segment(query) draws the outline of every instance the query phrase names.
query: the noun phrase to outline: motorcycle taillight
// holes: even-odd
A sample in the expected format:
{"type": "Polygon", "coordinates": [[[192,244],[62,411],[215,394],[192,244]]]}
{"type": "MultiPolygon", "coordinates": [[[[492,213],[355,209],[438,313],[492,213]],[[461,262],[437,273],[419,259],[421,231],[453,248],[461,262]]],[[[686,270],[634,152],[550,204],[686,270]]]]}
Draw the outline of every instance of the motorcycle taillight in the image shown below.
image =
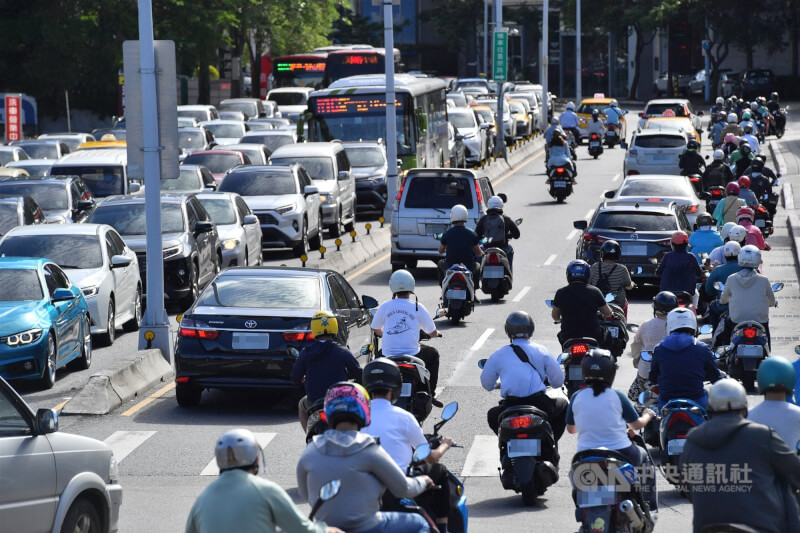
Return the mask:
{"type": "Polygon", "coordinates": [[[493,252],[488,255],[487,264],[493,265],[497,265],[501,264],[499,259],[498,254],[493,252]]]}
{"type": "Polygon", "coordinates": [[[715,189],[711,191],[711,195],[714,196],[722,196],[723,192],[723,191],[716,189],[715,189]]]}
{"type": "Polygon", "coordinates": [[[452,276],[451,282],[454,283],[460,282],[466,284],[466,280],[462,274],[456,274],[452,276]]]}
{"type": "Polygon", "coordinates": [[[757,334],[757,330],[754,328],[745,328],[743,332],[744,337],[751,339],[755,338],[757,334]]]}
{"type": "Polygon", "coordinates": [[[557,167],[556,172],[559,174],[563,174],[565,170],[564,167],[557,167]]]}
{"type": "Polygon", "coordinates": [[[683,411],[675,411],[670,418],[667,424],[668,429],[680,422],[687,423],[694,426],[695,424],[689,415],[689,414],[683,411]]]}
{"type": "Polygon", "coordinates": [[[589,352],[588,351],[588,346],[585,344],[576,344],[570,347],[570,354],[573,355],[584,355],[589,352]]]}
{"type": "Polygon", "coordinates": [[[591,140],[597,140],[597,134],[593,133],[591,136],[591,140]]]}
{"type": "Polygon", "coordinates": [[[528,416],[515,416],[507,419],[508,425],[512,428],[516,429],[532,427],[533,425],[533,421],[532,417],[528,416]]]}

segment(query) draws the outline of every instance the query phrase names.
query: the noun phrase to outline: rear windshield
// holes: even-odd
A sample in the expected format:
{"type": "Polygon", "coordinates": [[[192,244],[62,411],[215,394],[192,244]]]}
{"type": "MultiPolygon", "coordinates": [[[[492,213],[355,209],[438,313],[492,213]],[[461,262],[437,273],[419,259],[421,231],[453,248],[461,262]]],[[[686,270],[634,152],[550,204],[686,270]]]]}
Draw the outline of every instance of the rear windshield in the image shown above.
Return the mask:
{"type": "Polygon", "coordinates": [[[645,113],[646,116],[654,116],[663,115],[665,111],[670,110],[675,114],[671,116],[677,116],[681,117],[686,116],[685,110],[683,104],[651,104],[647,106],[645,113]]]}
{"type": "Polygon", "coordinates": [[[275,278],[226,276],[219,279],[211,284],[203,293],[198,302],[197,306],[219,306],[245,308],[297,309],[319,309],[320,304],[319,283],[317,279],[308,277],[298,278],[275,278]]]}
{"type": "Polygon", "coordinates": [[[470,114],[462,113],[454,113],[452,112],[448,114],[448,119],[455,127],[460,129],[462,128],[466,129],[473,128],[477,127],[476,121],[474,115],[470,114]]]}
{"type": "Polygon", "coordinates": [[[302,105],[306,103],[307,101],[305,92],[274,92],[269,95],[268,99],[276,102],[280,106],[302,105]]]}
{"type": "Polygon", "coordinates": [[[23,196],[25,195],[33,197],[43,210],[65,210],[69,208],[67,193],[67,189],[63,183],[49,183],[20,181],[18,182],[0,182],[0,194],[16,195],[23,196]]]}
{"type": "Polygon", "coordinates": [[[588,114],[588,115],[592,114],[592,111],[596,109],[599,113],[603,113],[608,106],[604,104],[595,103],[593,104],[583,104],[578,107],[576,113],[583,114],[588,114]]]}
{"type": "Polygon", "coordinates": [[[270,157],[270,163],[274,165],[289,165],[293,163],[300,163],[308,173],[313,180],[331,180],[335,179],[334,173],[333,160],[331,157],[287,157],[279,158],[270,157]]]}
{"type": "Polygon", "coordinates": [[[754,70],[747,73],[747,77],[749,80],[764,79],[772,79],[773,73],[769,70],[754,70]]]}
{"type": "Polygon", "coordinates": [[[192,130],[181,130],[179,127],[178,134],[178,143],[180,148],[201,148],[205,147],[206,143],[205,137],[202,130],[190,129],[192,130]]]}
{"type": "MultiPolygon", "coordinates": [[[[221,174],[226,172],[235,166],[242,164],[242,160],[240,156],[232,154],[221,154],[191,154],[184,160],[184,164],[191,165],[199,165],[204,166],[210,170],[213,174],[221,174]]],[[[247,162],[249,165],[249,158],[247,162]]]]}
{"type": "Polygon", "coordinates": [[[688,196],[689,192],[692,187],[683,180],[683,178],[676,177],[676,179],[651,179],[633,180],[625,183],[619,192],[619,196],[634,196],[665,197],[688,196]]]}
{"type": "Polygon", "coordinates": [[[160,182],[162,190],[173,191],[190,191],[203,189],[204,187],[201,177],[198,171],[193,168],[180,168],[178,179],[162,179],[160,182]]]}
{"type": "Polygon", "coordinates": [[[241,138],[244,134],[246,130],[244,124],[209,123],[204,126],[214,134],[215,138],[241,138]]]}
{"type": "Polygon", "coordinates": [[[462,177],[413,177],[409,182],[404,204],[406,208],[431,208],[443,210],[448,210],[459,203],[469,209],[473,208],[473,190],[470,179],[462,177]]]}
{"type": "Polygon", "coordinates": [[[598,214],[592,226],[594,230],[601,229],[623,231],[650,232],[673,231],[679,229],[676,216],[669,214],[631,212],[606,212],[598,214]]]}
{"type": "Polygon", "coordinates": [[[352,167],[375,167],[384,165],[386,161],[385,157],[381,148],[371,147],[347,147],[346,151],[352,167]]]}
{"type": "Polygon", "coordinates": [[[242,196],[267,196],[293,194],[297,194],[297,186],[294,176],[288,172],[236,172],[225,177],[217,190],[221,192],[235,192],[242,196]]]}
{"type": "Polygon", "coordinates": [[[114,165],[88,166],[56,166],[51,169],[51,175],[77,175],[82,179],[95,197],[102,197],[125,194],[124,172],[122,166],[114,165]]]}
{"type": "Polygon", "coordinates": [[[634,146],[642,148],[675,148],[684,147],[687,143],[686,139],[682,136],[671,136],[665,135],[649,136],[636,136],[634,146]]]}

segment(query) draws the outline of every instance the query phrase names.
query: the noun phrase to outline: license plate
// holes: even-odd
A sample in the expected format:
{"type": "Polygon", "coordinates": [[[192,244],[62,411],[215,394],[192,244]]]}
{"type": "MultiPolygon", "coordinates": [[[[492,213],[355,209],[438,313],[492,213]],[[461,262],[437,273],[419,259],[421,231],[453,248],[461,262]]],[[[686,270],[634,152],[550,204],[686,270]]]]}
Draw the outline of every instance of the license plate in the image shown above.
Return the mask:
{"type": "Polygon", "coordinates": [[[668,455],[682,455],[686,439],[676,439],[668,442],[668,455]]]}
{"type": "Polygon", "coordinates": [[[647,244],[622,243],[622,255],[635,256],[647,256],[647,244]]]}
{"type": "Polygon", "coordinates": [[[400,396],[403,397],[410,397],[412,392],[412,384],[410,383],[402,383],[401,392],[400,396]]]}
{"type": "Polygon", "coordinates": [[[591,147],[597,147],[599,146],[599,142],[597,141],[593,141],[588,145],[591,147]]]}
{"type": "Polygon", "coordinates": [[[515,457],[522,457],[526,456],[533,457],[539,456],[541,452],[541,439],[513,439],[508,442],[507,448],[508,452],[508,457],[512,458],[515,457]]]}
{"type": "Polygon", "coordinates": [[[611,337],[615,339],[619,337],[619,328],[615,326],[611,327],[608,327],[607,330],[609,333],[611,337]]]}
{"type": "Polygon", "coordinates": [[[232,348],[235,350],[266,350],[269,346],[269,333],[255,333],[233,332],[232,341],[232,348]]]}
{"type": "Polygon", "coordinates": [[[554,181],[552,185],[556,188],[565,188],[567,185],[566,181],[554,181]]]}
{"type": "Polygon", "coordinates": [[[458,290],[450,289],[446,291],[446,299],[457,299],[466,300],[466,290],[458,290]]]}
{"type": "Polygon", "coordinates": [[[740,357],[763,357],[763,347],[759,345],[741,345],[741,344],[737,346],[736,355],[740,357]]]}
{"type": "Polygon", "coordinates": [[[656,154],[651,157],[655,161],[667,161],[671,160],[673,156],[664,154],[656,154]]]}
{"type": "Polygon", "coordinates": [[[570,365],[568,369],[568,379],[571,381],[577,381],[583,379],[582,371],[582,367],[579,365],[570,365]]]}
{"type": "Polygon", "coordinates": [[[613,485],[609,486],[601,486],[593,487],[592,490],[583,490],[577,491],[577,497],[578,507],[582,508],[603,506],[612,505],[616,503],[615,487],[613,485]]]}
{"type": "Polygon", "coordinates": [[[483,270],[483,277],[493,279],[502,279],[505,274],[505,268],[502,266],[485,266],[483,270]]]}
{"type": "Polygon", "coordinates": [[[434,235],[446,232],[449,228],[449,226],[441,224],[426,224],[426,230],[429,235],[434,235]]]}
{"type": "Polygon", "coordinates": [[[758,219],[754,222],[757,227],[762,228],[766,226],[766,221],[762,219],[758,219]]]}

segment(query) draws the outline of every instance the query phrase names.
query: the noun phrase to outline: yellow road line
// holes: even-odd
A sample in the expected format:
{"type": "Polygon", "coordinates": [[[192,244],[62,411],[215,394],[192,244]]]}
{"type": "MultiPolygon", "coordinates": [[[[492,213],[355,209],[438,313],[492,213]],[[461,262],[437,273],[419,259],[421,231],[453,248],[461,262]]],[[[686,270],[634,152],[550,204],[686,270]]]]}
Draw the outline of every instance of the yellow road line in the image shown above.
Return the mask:
{"type": "Polygon", "coordinates": [[[363,274],[368,271],[379,263],[385,260],[390,257],[390,253],[386,253],[360,269],[346,278],[347,281],[351,281],[355,279],[363,274]]]}
{"type": "Polygon", "coordinates": [[[176,385],[175,382],[171,382],[157,391],[147,398],[132,407],[121,414],[120,416],[130,416],[134,414],[145,407],[164,394],[175,388],[176,385]]]}
{"type": "Polygon", "coordinates": [[[72,398],[68,398],[66,399],[57,405],[53,408],[55,411],[60,412],[63,408],[71,399],[72,398]]]}
{"type": "Polygon", "coordinates": [[[545,153],[542,151],[527,160],[523,164],[491,184],[493,187],[497,185],[505,180],[510,177],[514,175],[527,165],[540,157],[545,153]]]}

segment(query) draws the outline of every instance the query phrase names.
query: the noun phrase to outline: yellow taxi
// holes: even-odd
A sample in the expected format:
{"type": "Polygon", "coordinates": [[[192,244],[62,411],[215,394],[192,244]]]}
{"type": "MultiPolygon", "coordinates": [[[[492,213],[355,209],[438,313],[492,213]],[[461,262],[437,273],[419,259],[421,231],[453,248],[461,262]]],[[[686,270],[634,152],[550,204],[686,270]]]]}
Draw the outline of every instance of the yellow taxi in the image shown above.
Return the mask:
{"type": "Polygon", "coordinates": [[[660,130],[681,131],[685,132],[689,140],[694,140],[701,144],[702,140],[701,135],[698,133],[689,117],[667,116],[648,117],[640,131],[649,130],[660,130]]]}
{"type": "Polygon", "coordinates": [[[526,109],[525,105],[522,101],[510,99],[508,101],[511,111],[513,117],[516,122],[516,138],[522,138],[532,134],[531,121],[526,109]]]}
{"type": "Polygon", "coordinates": [[[494,148],[498,133],[496,117],[492,108],[488,106],[479,104],[472,102],[469,104],[475,113],[481,116],[484,122],[490,124],[489,135],[490,138],[488,143],[490,148],[490,153],[494,153],[494,148]]]}
{"type": "MultiPolygon", "coordinates": [[[[588,123],[591,119],[593,109],[597,109],[600,115],[600,119],[605,122],[606,116],[604,113],[605,109],[609,107],[611,102],[615,98],[608,98],[601,94],[597,94],[592,98],[588,98],[581,100],[579,107],[575,110],[578,116],[580,133],[582,138],[588,137],[588,131],[587,127],[588,123]]],[[[621,130],[618,138],[623,141],[627,138],[626,131],[626,120],[620,119],[620,126],[621,130]]]]}
{"type": "Polygon", "coordinates": [[[126,148],[127,144],[125,140],[107,140],[91,141],[83,143],[78,146],[77,150],[96,149],[124,148],[126,148]]]}

